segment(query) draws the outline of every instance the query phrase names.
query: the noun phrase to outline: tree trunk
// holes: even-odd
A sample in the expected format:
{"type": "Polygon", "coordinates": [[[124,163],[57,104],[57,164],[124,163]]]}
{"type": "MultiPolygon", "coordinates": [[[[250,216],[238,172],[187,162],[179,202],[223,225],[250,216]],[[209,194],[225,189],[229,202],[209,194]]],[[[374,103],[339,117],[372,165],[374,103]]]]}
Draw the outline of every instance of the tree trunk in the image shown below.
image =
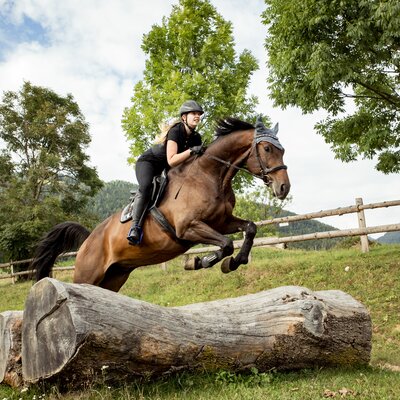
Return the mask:
{"type": "Polygon", "coordinates": [[[260,372],[276,368],[281,370],[320,366],[367,364],[370,358],[371,342],[371,320],[366,308],[346,293],[339,291],[312,292],[304,287],[288,286],[240,297],[170,308],[154,305],[89,285],[67,284],[47,277],[33,286],[28,297],[24,316],[22,352],[24,380],[32,383],[42,380],[57,381],[65,384],[76,385],[101,380],[127,380],[137,376],[158,375],[184,369],[197,369],[243,371],[255,366],[260,372]]]}
{"type": "Polygon", "coordinates": [[[7,311],[0,314],[0,383],[4,383],[14,387],[19,387],[22,383],[21,345],[22,320],[23,312],[21,311],[7,311]]]}

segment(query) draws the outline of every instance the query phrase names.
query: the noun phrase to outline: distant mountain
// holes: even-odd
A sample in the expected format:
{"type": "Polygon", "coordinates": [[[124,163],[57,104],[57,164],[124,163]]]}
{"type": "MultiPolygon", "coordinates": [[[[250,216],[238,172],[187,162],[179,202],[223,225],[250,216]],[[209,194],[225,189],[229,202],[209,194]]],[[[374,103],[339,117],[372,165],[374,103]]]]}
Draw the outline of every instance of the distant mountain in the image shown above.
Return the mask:
{"type": "Polygon", "coordinates": [[[386,233],[382,236],[375,240],[379,243],[386,244],[400,243],[400,231],[396,231],[392,232],[388,232],[386,233]]]}
{"type": "MultiPolygon", "coordinates": [[[[278,228],[279,236],[294,236],[318,232],[334,231],[339,229],[332,226],[313,219],[314,220],[308,220],[292,222],[287,226],[282,226],[278,228]]],[[[289,243],[288,247],[308,249],[328,249],[333,247],[340,242],[343,241],[343,238],[332,238],[328,239],[320,239],[289,243]]],[[[298,214],[285,210],[282,210],[277,217],[293,216],[298,214]]]]}

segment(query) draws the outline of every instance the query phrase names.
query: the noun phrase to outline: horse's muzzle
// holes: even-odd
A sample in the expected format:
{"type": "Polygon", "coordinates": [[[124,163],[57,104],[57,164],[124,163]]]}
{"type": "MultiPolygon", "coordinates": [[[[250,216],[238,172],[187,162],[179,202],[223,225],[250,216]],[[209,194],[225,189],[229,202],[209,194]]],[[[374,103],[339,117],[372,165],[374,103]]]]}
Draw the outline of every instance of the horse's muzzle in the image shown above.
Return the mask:
{"type": "Polygon", "coordinates": [[[274,191],[276,193],[276,197],[281,200],[284,200],[287,196],[290,190],[290,183],[288,182],[289,183],[285,183],[278,185],[276,185],[280,187],[276,190],[275,188],[274,191]]]}
{"type": "Polygon", "coordinates": [[[286,174],[286,179],[280,180],[282,179],[271,179],[269,176],[267,180],[264,180],[265,184],[272,190],[274,196],[281,200],[284,200],[287,196],[290,190],[291,185],[290,184],[289,180],[286,174]]]}

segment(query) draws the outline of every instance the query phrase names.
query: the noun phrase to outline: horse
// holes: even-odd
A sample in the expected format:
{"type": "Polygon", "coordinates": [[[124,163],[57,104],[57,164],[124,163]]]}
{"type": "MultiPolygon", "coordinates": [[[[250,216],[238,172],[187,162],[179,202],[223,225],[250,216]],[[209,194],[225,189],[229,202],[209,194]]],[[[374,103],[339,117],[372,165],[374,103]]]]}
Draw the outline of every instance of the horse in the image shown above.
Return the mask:
{"type": "Polygon", "coordinates": [[[219,250],[201,257],[195,257],[186,261],[184,269],[193,270],[211,267],[222,260],[221,271],[227,273],[236,270],[240,265],[248,263],[248,257],[257,230],[254,222],[236,217],[232,214],[235,204],[235,197],[232,187],[232,180],[239,170],[243,170],[259,178],[271,189],[274,196],[283,200],[289,192],[290,184],[287,172],[287,167],[283,162],[284,150],[276,136],[277,124],[274,129],[266,129],[259,119],[256,126],[238,119],[230,117],[217,122],[214,139],[201,156],[194,155],[184,162],[168,171],[168,183],[159,204],[158,209],[173,228],[173,233],[163,228],[151,213],[147,213],[143,226],[143,237],[140,245],[130,245],[127,239],[129,224],[122,224],[120,220],[121,212],[117,212],[102,222],[91,232],[77,222],[64,222],[56,226],[45,235],[39,243],[30,268],[36,269],[36,279],[39,280],[50,275],[51,270],[58,255],[79,248],[75,261],[74,282],[91,284],[118,292],[135,268],[162,263],[184,253],[191,247],[197,244],[202,244],[218,246],[219,250]],[[245,232],[245,238],[242,246],[237,255],[233,257],[234,248],[232,239],[226,236],[238,232],[245,232]]]}

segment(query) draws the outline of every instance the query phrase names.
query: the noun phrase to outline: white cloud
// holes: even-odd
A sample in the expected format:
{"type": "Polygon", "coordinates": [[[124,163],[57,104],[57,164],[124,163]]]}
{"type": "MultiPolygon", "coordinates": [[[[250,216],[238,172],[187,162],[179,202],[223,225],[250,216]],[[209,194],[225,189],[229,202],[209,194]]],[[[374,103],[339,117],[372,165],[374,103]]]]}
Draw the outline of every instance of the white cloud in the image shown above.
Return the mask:
{"type": "MultiPolygon", "coordinates": [[[[0,0],[0,13],[5,14],[12,5],[12,14],[7,14],[8,22],[22,23],[25,16],[40,24],[46,31],[46,41],[41,37],[27,43],[17,43],[7,50],[0,49],[0,86],[2,90],[18,90],[26,79],[37,85],[48,87],[61,94],[72,93],[89,122],[92,141],[89,149],[92,165],[97,167],[100,177],[107,181],[115,179],[134,180],[134,168],[127,165],[128,145],[121,127],[122,110],[129,106],[134,84],[142,77],[145,59],[141,47],[143,35],[149,32],[153,24],[160,24],[163,16],[168,16],[177,1],[155,0],[144,2],[140,0],[66,0],[62,2],[49,0],[20,0],[16,2],[0,0]]],[[[261,23],[260,16],[265,7],[264,0],[211,0],[219,13],[232,23],[238,53],[247,48],[258,58],[261,69],[254,74],[249,91],[260,98],[259,111],[271,116],[272,122],[280,122],[280,137],[286,149],[285,161],[288,165],[292,186],[293,203],[288,208],[295,212],[302,213],[353,205],[355,197],[364,197],[364,203],[398,199],[400,194],[398,174],[386,176],[375,171],[371,161],[361,161],[350,164],[344,164],[335,159],[327,144],[313,130],[314,123],[322,117],[317,115],[302,115],[299,110],[291,109],[282,111],[273,107],[267,92],[264,42],[267,28],[261,23]]],[[[373,225],[400,222],[400,209],[396,208],[367,212],[367,225],[373,225]]],[[[322,221],[343,228],[357,227],[357,220],[355,214],[322,221]]]]}

